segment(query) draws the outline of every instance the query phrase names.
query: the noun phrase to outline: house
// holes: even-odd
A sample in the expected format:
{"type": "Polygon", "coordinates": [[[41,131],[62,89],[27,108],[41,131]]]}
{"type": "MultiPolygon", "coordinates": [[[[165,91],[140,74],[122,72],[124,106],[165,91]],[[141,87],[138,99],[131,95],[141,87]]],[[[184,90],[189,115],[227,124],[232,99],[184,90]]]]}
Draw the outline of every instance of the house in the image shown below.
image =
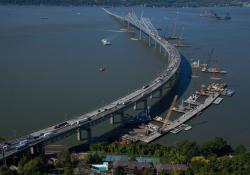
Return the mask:
{"type": "Polygon", "coordinates": [[[145,162],[130,161],[126,161],[118,160],[113,162],[113,170],[114,174],[141,174],[145,171],[152,172],[149,174],[155,174],[154,171],[154,167],[151,163],[145,162]]]}
{"type": "Polygon", "coordinates": [[[187,165],[183,164],[159,164],[155,166],[157,173],[158,174],[163,171],[163,172],[176,171],[186,171],[188,169],[187,165]]]}

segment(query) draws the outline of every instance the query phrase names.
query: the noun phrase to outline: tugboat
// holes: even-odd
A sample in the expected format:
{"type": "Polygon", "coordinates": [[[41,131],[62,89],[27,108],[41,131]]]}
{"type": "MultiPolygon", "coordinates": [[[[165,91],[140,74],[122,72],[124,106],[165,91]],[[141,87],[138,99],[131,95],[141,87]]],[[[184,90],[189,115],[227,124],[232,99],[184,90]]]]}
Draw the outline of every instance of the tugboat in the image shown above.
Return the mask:
{"type": "Polygon", "coordinates": [[[103,66],[101,66],[98,68],[99,72],[103,72],[107,69],[103,66]]]}
{"type": "Polygon", "coordinates": [[[106,39],[105,38],[101,40],[101,41],[104,46],[107,45],[112,45],[112,43],[106,39]]]}

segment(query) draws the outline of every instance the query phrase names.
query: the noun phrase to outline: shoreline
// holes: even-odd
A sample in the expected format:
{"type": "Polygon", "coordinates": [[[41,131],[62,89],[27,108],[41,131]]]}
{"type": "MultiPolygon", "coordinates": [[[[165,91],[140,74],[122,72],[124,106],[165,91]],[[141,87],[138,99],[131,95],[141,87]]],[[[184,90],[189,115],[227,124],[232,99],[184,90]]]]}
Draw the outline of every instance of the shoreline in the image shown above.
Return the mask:
{"type": "MultiPolygon", "coordinates": [[[[54,6],[63,7],[103,7],[107,8],[118,7],[140,7],[144,4],[128,5],[115,5],[93,4],[90,5],[86,4],[73,4],[64,3],[60,4],[52,3],[47,3],[43,4],[37,3],[6,3],[0,2],[0,5],[3,6],[11,6],[9,5],[18,6],[44,6],[44,7],[48,6],[56,7],[54,6]]],[[[242,4],[238,3],[240,4],[234,4],[208,5],[210,4],[194,6],[186,5],[177,5],[179,6],[171,5],[170,6],[164,5],[144,5],[145,8],[211,8],[218,7],[216,8],[234,7],[249,7],[244,5],[246,4],[242,4]]]]}

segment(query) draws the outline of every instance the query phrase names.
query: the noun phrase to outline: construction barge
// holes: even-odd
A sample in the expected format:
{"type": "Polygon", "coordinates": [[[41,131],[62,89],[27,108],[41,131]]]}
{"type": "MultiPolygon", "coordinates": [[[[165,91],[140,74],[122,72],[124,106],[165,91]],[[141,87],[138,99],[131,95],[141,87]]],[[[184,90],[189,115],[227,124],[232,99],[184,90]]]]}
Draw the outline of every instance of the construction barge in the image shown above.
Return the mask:
{"type": "Polygon", "coordinates": [[[192,129],[192,127],[184,123],[186,122],[202,112],[204,110],[215,102],[215,104],[219,104],[222,100],[220,96],[225,90],[227,85],[224,83],[212,83],[207,86],[203,86],[199,91],[197,91],[181,103],[178,107],[174,107],[175,100],[176,102],[177,97],[174,99],[169,111],[175,111],[181,113],[182,115],[176,119],[172,121],[168,120],[170,116],[167,115],[165,119],[158,116],[153,119],[155,120],[148,122],[150,123],[140,125],[139,128],[140,132],[138,132],[138,128],[123,136],[124,140],[130,138],[130,141],[133,142],[141,141],[142,142],[149,143],[162,136],[170,132],[176,134],[183,130],[187,131],[188,130],[192,129]],[[204,102],[200,102],[196,101],[201,97],[205,97],[204,102]],[[186,106],[183,104],[187,104],[186,106]]]}

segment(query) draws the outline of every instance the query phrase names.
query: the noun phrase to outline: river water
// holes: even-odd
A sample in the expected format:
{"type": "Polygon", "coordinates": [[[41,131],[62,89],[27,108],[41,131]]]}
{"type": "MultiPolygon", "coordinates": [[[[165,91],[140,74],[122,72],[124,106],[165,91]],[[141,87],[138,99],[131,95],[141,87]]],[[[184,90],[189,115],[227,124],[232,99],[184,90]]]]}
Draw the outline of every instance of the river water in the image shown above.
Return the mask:
{"type": "MultiPolygon", "coordinates": [[[[153,48],[148,48],[145,43],[130,40],[131,35],[120,31],[121,26],[114,20],[107,15],[98,7],[64,7],[30,6],[0,6],[0,79],[1,83],[0,90],[0,135],[10,136],[26,134],[30,132],[89,111],[109,102],[141,86],[156,76],[166,66],[166,58],[153,48]],[[110,47],[104,47],[99,40],[103,38],[107,38],[114,44],[110,47]],[[97,70],[100,66],[104,66],[107,70],[101,73],[97,70]]],[[[232,20],[228,21],[220,21],[198,17],[201,12],[209,9],[203,8],[188,8],[184,9],[162,8],[144,8],[143,15],[151,18],[154,25],[158,28],[162,28],[161,34],[172,33],[174,20],[176,18],[176,33],[180,33],[182,29],[185,42],[192,44],[192,48],[179,49],[181,53],[189,60],[196,58],[206,63],[210,49],[215,48],[214,56],[218,56],[218,65],[226,69],[229,73],[223,77],[230,87],[236,90],[236,94],[231,98],[225,98],[222,104],[213,106],[191,121],[192,130],[175,135],[169,134],[154,142],[165,144],[171,144],[184,139],[203,141],[220,135],[234,145],[243,144],[250,147],[250,141],[247,137],[250,133],[248,106],[250,83],[248,77],[250,73],[249,65],[250,51],[250,8],[213,8],[219,13],[231,12],[232,20]]],[[[200,74],[200,78],[192,79],[182,98],[186,97],[198,87],[209,80],[208,75],[200,74]]],[[[125,8],[112,9],[123,14],[131,9],[125,8]]],[[[141,8],[137,7],[133,9],[140,15],[141,8]]],[[[100,132],[101,128],[96,127],[96,132],[100,132]]]]}

